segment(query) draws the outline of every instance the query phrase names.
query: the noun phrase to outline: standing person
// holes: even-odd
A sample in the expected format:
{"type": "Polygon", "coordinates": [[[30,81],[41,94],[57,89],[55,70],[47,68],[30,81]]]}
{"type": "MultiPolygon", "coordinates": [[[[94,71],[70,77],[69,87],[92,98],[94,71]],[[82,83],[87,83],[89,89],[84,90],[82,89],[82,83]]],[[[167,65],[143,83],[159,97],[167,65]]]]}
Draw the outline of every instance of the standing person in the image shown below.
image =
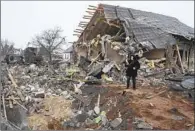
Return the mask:
{"type": "Polygon", "coordinates": [[[133,88],[135,91],[136,87],[136,83],[137,71],[140,67],[140,63],[138,61],[139,56],[138,58],[138,56],[130,55],[129,55],[125,65],[126,65],[127,69],[126,71],[127,81],[127,90],[129,88],[130,80],[132,77],[133,84],[133,88]]]}

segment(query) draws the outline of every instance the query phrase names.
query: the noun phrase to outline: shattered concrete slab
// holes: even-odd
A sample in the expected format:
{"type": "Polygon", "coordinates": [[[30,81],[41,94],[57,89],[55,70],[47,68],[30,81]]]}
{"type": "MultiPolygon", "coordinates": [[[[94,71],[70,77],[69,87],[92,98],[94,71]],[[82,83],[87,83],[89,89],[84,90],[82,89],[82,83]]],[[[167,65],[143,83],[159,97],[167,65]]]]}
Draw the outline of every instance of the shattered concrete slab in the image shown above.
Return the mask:
{"type": "Polygon", "coordinates": [[[26,110],[25,110],[19,106],[14,106],[11,110],[8,106],[6,109],[6,112],[8,121],[9,121],[21,129],[28,129],[27,113],[26,110]]]}
{"type": "Polygon", "coordinates": [[[195,88],[194,84],[195,78],[190,78],[192,79],[188,79],[181,82],[182,87],[186,89],[190,89],[188,90],[193,89],[195,88]]]}

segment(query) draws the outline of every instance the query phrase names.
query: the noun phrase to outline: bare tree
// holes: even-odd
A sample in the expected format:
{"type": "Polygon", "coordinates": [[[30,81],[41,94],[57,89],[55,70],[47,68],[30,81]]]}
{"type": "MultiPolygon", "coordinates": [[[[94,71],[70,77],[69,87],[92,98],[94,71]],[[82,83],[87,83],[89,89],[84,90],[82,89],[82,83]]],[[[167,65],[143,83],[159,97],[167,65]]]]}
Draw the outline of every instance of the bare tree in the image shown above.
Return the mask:
{"type": "Polygon", "coordinates": [[[35,38],[33,38],[33,40],[31,44],[44,48],[44,49],[47,53],[49,57],[49,60],[52,61],[52,55],[54,52],[55,51],[59,50],[64,43],[65,45],[65,37],[62,36],[62,34],[63,30],[59,27],[55,27],[54,29],[49,29],[44,31],[39,35],[35,36],[35,38]]]}
{"type": "Polygon", "coordinates": [[[9,41],[6,39],[5,40],[1,40],[0,49],[0,53],[2,58],[9,54],[14,53],[14,43],[9,41]]]}

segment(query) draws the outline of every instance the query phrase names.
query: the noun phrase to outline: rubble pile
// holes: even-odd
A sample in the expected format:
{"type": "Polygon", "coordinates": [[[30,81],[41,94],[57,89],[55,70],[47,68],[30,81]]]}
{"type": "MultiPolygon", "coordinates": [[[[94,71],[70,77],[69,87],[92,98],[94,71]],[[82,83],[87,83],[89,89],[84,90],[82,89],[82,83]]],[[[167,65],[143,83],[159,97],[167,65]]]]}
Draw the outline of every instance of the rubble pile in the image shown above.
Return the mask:
{"type": "MultiPolygon", "coordinates": [[[[34,64],[32,64],[28,66],[24,65],[21,65],[11,66],[8,70],[7,65],[3,65],[2,72],[2,82],[3,90],[1,93],[5,102],[4,105],[6,109],[8,108],[12,109],[16,107],[15,106],[19,105],[19,106],[30,114],[40,112],[41,106],[45,106],[43,104],[44,100],[51,96],[62,96],[68,100],[66,101],[71,101],[74,99],[67,90],[73,90],[70,85],[73,83],[69,82],[68,83],[68,77],[67,80],[63,79],[67,76],[67,74],[61,73],[57,70],[51,69],[53,68],[43,66],[39,66],[39,67],[34,64]],[[58,74],[55,73],[57,72],[58,74]]],[[[71,107],[71,103],[69,106],[71,107]]],[[[67,114],[71,114],[69,113],[67,112],[67,114]]]]}
{"type": "MultiPolygon", "coordinates": [[[[107,89],[95,87],[93,88],[89,85],[99,85],[103,83],[109,83],[108,77],[102,75],[104,79],[102,81],[92,75],[85,76],[79,68],[73,66],[57,68],[48,67],[47,65],[43,66],[38,66],[34,64],[29,65],[15,65],[8,67],[7,65],[3,65],[2,71],[3,73],[3,77],[2,82],[3,86],[3,90],[1,94],[4,100],[4,105],[6,112],[2,111],[8,122],[13,124],[10,127],[18,129],[26,129],[27,127],[31,129],[54,129],[54,127],[50,127],[48,121],[53,119],[59,122],[61,126],[59,129],[85,128],[90,127],[93,125],[99,129],[118,129],[122,119],[120,115],[115,119],[108,120],[106,116],[106,112],[100,108],[100,94],[107,92],[107,89]],[[13,109],[20,113],[23,117],[17,116],[22,120],[18,122],[13,120],[13,111],[11,114],[7,112],[14,110],[13,109]],[[96,126],[101,123],[101,128],[96,126]]],[[[105,72],[109,71],[108,65],[101,69],[105,72]]],[[[108,112],[110,110],[105,108],[108,112]]],[[[91,74],[95,74],[93,71],[91,74]]],[[[9,128],[8,126],[5,128],[9,128]]]]}
{"type": "MultiPolygon", "coordinates": [[[[44,130],[85,129],[117,130],[122,129],[154,129],[151,125],[140,118],[128,118],[133,112],[129,106],[129,96],[116,95],[115,90],[105,87],[112,85],[123,85],[125,90],[126,79],[125,72],[124,60],[120,60],[121,62],[110,60],[107,58],[101,59],[101,53],[106,54],[101,47],[102,52],[96,56],[87,58],[83,56],[80,56],[76,65],[67,64],[59,60],[54,61],[49,63],[39,64],[38,63],[29,65],[21,64],[10,65],[2,64],[2,83],[3,89],[1,94],[3,102],[1,106],[3,107],[1,112],[4,117],[4,129],[25,129],[29,128],[35,130],[44,130]],[[13,113],[20,114],[13,119],[13,113]],[[128,125],[127,123],[130,123],[134,125],[128,125]],[[15,119],[21,119],[18,121],[15,119]],[[128,122],[129,119],[132,122],[128,122]]],[[[187,92],[188,97],[194,99],[192,92],[194,89],[192,75],[181,76],[181,78],[177,78],[169,71],[171,70],[165,68],[165,58],[154,60],[149,60],[142,56],[141,52],[138,52],[141,69],[138,71],[137,84],[141,90],[147,87],[154,89],[158,89],[161,87],[167,90],[167,84],[170,89],[178,88],[185,93],[187,92]]],[[[126,45],[124,41],[124,46],[119,46],[123,43],[117,42],[112,43],[112,38],[109,36],[102,36],[103,43],[107,42],[111,42],[111,47],[126,58],[125,49],[126,51],[126,45]]],[[[97,48],[99,43],[103,45],[101,41],[97,43],[99,37],[93,40],[92,41],[90,49],[97,48]]]]}
{"type": "Polygon", "coordinates": [[[138,55],[140,57],[139,61],[141,65],[141,67],[138,73],[139,73],[140,78],[138,79],[141,80],[144,85],[150,85],[154,84],[154,86],[162,85],[164,87],[165,83],[162,78],[170,72],[169,70],[165,70],[165,66],[166,58],[164,58],[153,60],[148,60],[144,57],[143,56],[143,48],[141,44],[138,44],[128,37],[124,40],[119,40],[115,38],[116,36],[111,37],[110,35],[102,35],[104,36],[96,35],[98,36],[87,43],[76,43],[76,47],[80,48],[81,47],[86,47],[88,51],[87,57],[81,55],[78,60],[78,66],[84,70],[89,75],[95,77],[99,79],[103,79],[107,82],[113,82],[123,84],[127,83],[126,82],[125,71],[126,69],[124,63],[129,53],[134,55],[138,55]],[[114,51],[121,59],[118,59],[111,56],[111,55],[114,51]],[[153,78],[145,80],[146,76],[150,77],[151,76],[155,76],[159,77],[157,79],[153,78]],[[107,47],[110,46],[109,48],[107,47]],[[108,49],[110,48],[111,50],[108,49]]]}
{"type": "Polygon", "coordinates": [[[96,85],[101,83],[97,83],[97,78],[88,76],[84,79],[82,72],[76,67],[72,66],[64,68],[63,66],[57,69],[51,67],[45,66],[38,66],[34,64],[30,65],[12,65],[9,69],[7,65],[3,65],[2,71],[3,73],[3,77],[2,81],[3,87],[3,91],[0,93],[3,97],[4,103],[2,106],[6,108],[2,113],[9,123],[15,123],[10,127],[14,126],[18,129],[26,129],[27,126],[31,129],[54,129],[54,127],[49,126],[49,120],[53,119],[58,121],[62,123],[60,129],[71,128],[75,128],[84,127],[93,124],[97,125],[101,120],[105,119],[106,123],[105,113],[100,111],[100,106],[97,101],[96,107],[90,100],[99,94],[96,94],[103,92],[96,87],[99,91],[94,94],[95,88],[91,88],[90,85],[95,83],[96,85]],[[13,115],[8,114],[9,109],[15,110],[15,108],[19,109],[15,112],[22,112],[24,115],[24,117],[20,117],[21,121],[17,122],[13,120],[13,115]],[[85,86],[89,85],[89,88],[83,86],[85,82],[85,86]],[[49,118],[45,117],[49,115],[49,118]],[[26,120],[28,115],[28,120],[26,120]]]}

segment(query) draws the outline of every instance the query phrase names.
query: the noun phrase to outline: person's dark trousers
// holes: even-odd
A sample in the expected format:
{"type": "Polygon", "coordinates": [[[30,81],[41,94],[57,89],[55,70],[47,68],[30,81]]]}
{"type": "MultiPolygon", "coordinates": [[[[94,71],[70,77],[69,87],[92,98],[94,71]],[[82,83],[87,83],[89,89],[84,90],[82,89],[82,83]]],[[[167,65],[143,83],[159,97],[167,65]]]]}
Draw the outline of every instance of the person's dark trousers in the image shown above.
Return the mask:
{"type": "Polygon", "coordinates": [[[130,80],[131,77],[129,76],[127,76],[127,88],[129,88],[130,80]]]}
{"type": "Polygon", "coordinates": [[[133,86],[134,91],[136,88],[136,77],[134,76],[132,76],[133,86]]]}
{"type": "MultiPolygon", "coordinates": [[[[133,85],[133,89],[136,89],[136,77],[134,76],[132,76],[133,85]]],[[[129,88],[130,81],[131,77],[129,76],[127,76],[127,88],[129,88]]]]}

